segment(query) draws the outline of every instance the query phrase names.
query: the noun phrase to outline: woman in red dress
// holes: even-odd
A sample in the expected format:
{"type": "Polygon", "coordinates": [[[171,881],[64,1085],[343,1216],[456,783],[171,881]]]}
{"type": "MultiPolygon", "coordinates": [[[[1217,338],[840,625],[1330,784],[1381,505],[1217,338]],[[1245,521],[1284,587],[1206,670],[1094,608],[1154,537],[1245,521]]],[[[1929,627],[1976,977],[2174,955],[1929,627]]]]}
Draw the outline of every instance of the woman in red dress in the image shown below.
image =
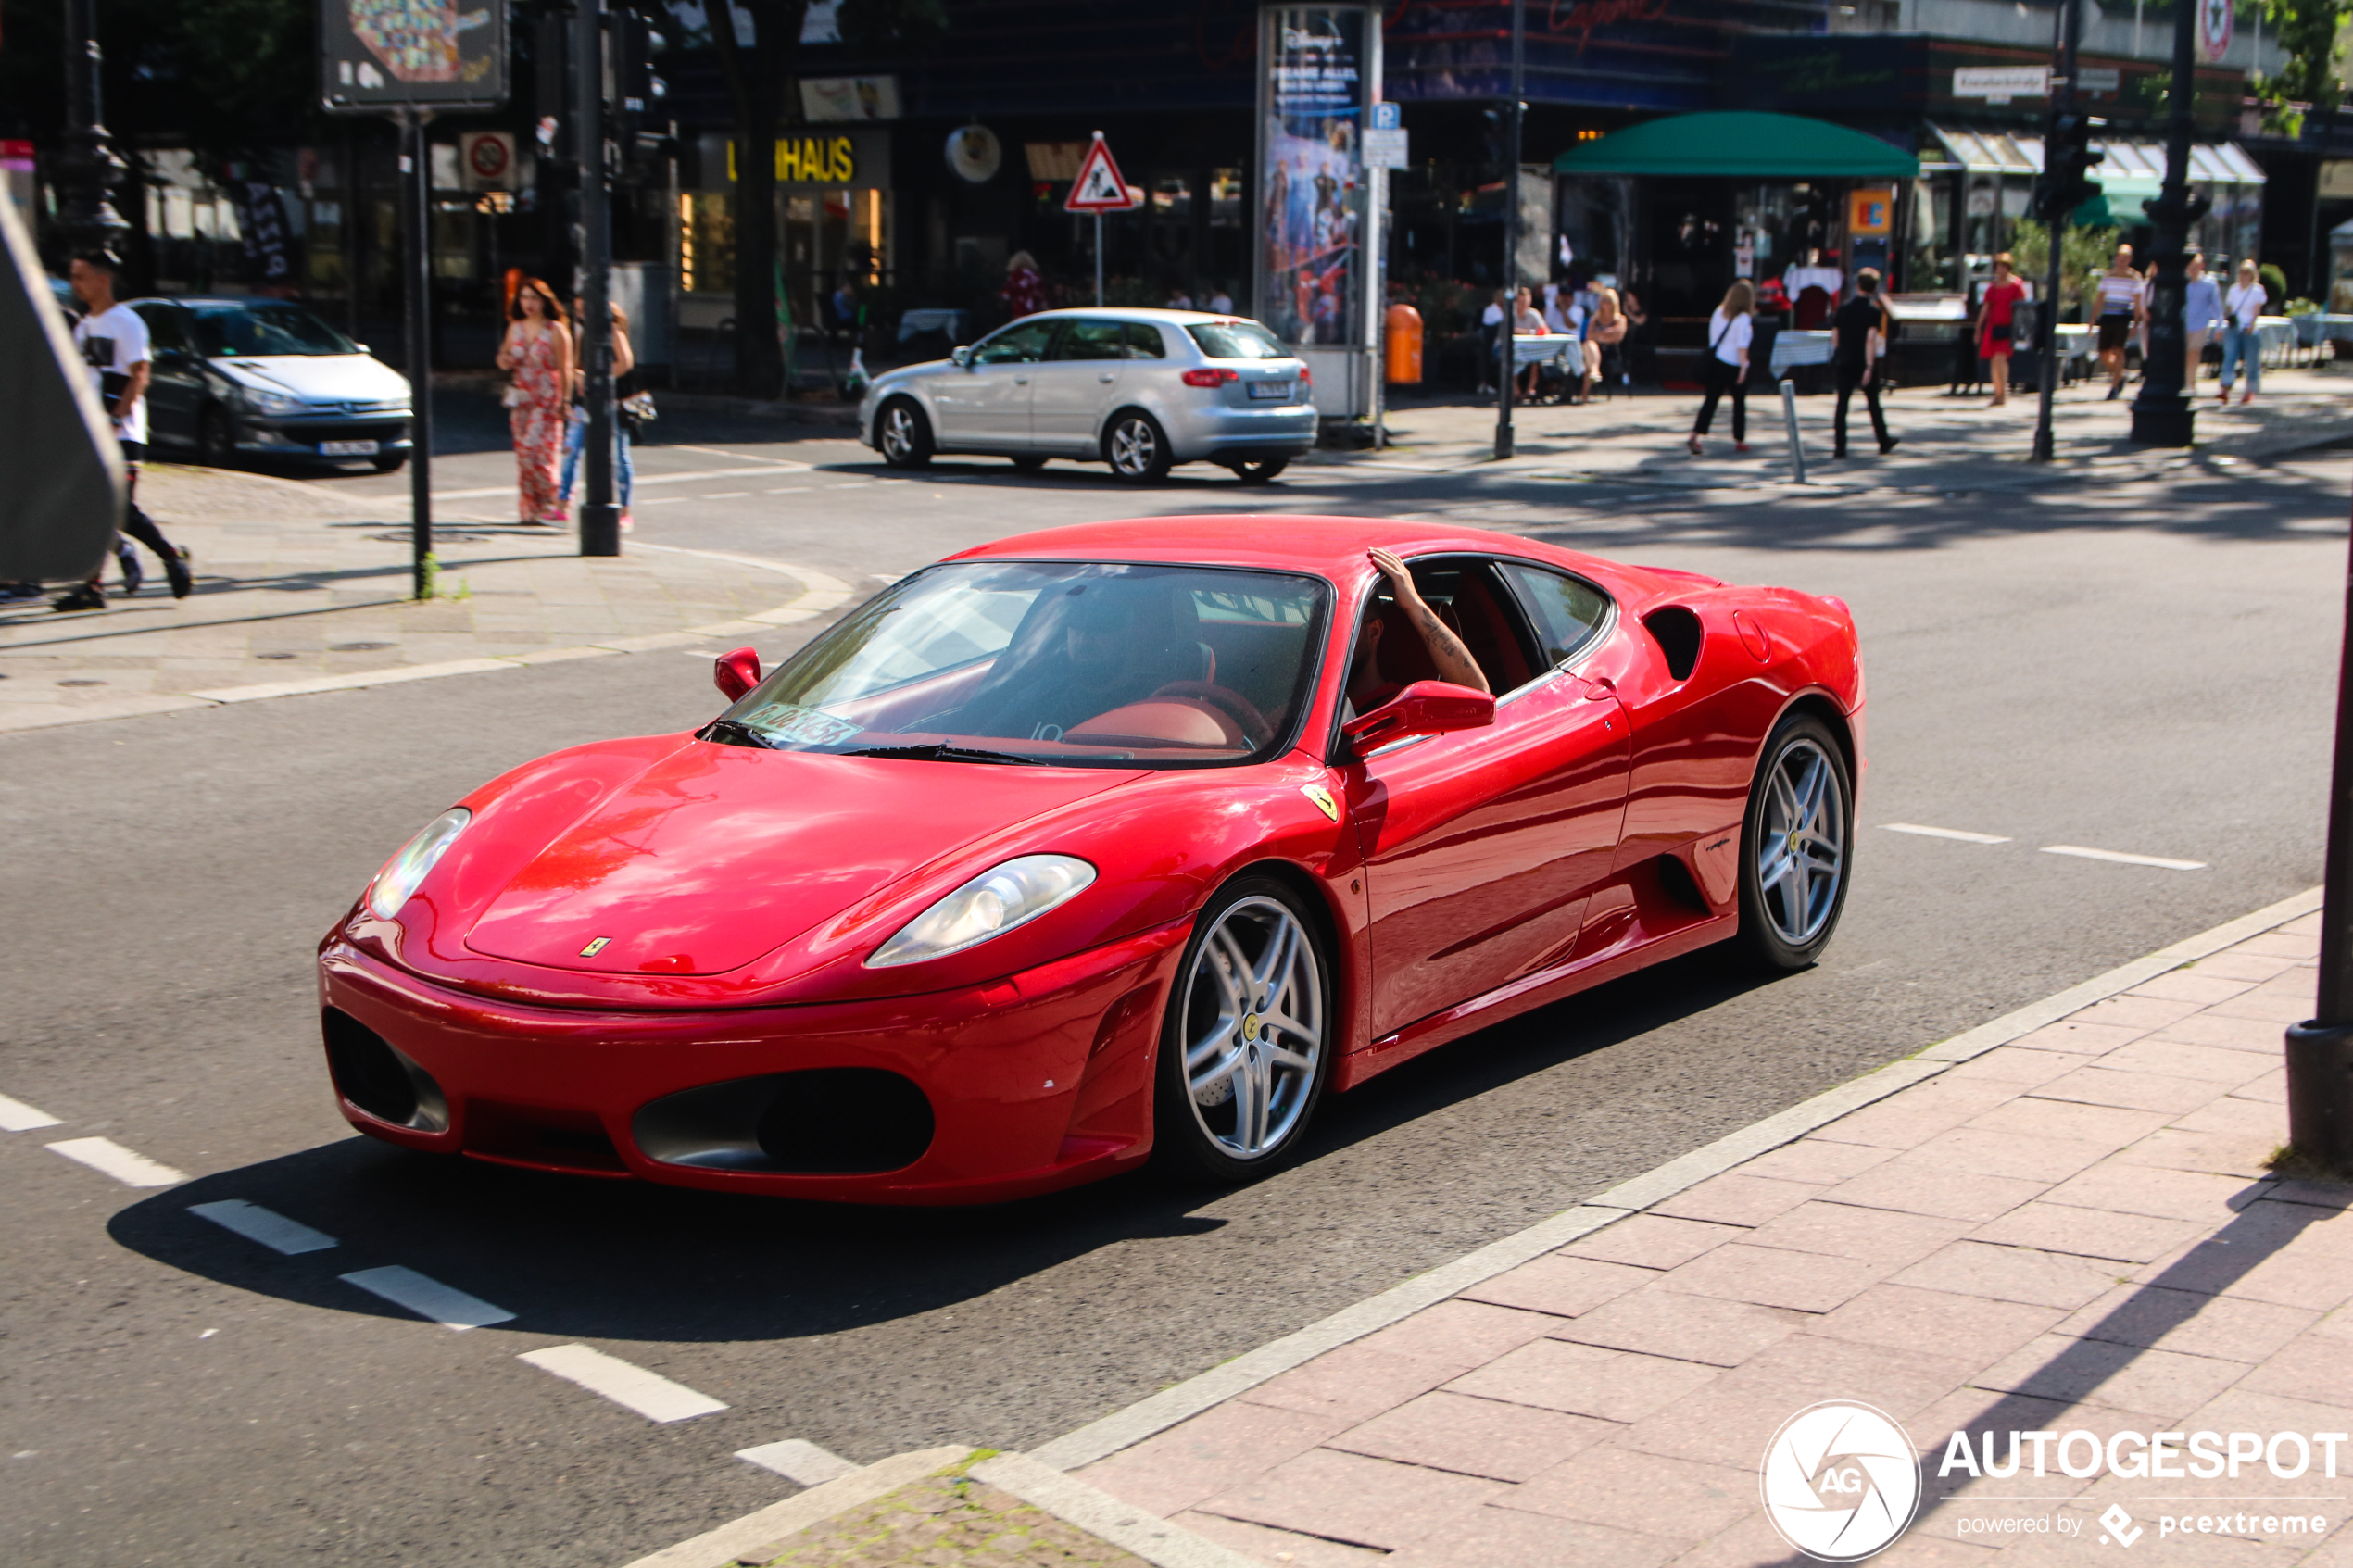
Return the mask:
{"type": "Polygon", "coordinates": [[[518,465],[519,509],[522,521],[560,525],[570,521],[558,476],[567,427],[573,370],[573,346],[561,307],[545,282],[526,277],[516,291],[511,309],[513,318],[495,362],[512,378],[505,398],[518,465]]]}
{"type": "Polygon", "coordinates": [[[1976,325],[1980,357],[1989,362],[1994,392],[1991,407],[2000,407],[2007,400],[2009,362],[2012,354],[2016,305],[2027,295],[2024,286],[2014,276],[2011,254],[2005,252],[1994,257],[1993,281],[1984,292],[1976,325]]]}

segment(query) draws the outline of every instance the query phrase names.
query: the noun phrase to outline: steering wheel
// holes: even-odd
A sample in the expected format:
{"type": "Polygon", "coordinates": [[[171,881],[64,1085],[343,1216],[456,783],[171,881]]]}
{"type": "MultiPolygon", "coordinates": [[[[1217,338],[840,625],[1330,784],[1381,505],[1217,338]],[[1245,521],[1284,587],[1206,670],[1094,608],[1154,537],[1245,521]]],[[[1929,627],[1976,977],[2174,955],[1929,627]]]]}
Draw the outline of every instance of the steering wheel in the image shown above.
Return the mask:
{"type": "Polygon", "coordinates": [[[1253,751],[1270,744],[1274,735],[1273,727],[1248,698],[1232,689],[1203,681],[1181,681],[1165,684],[1151,694],[1155,697],[1183,698],[1199,701],[1220,711],[1235,722],[1251,741],[1253,751]]]}

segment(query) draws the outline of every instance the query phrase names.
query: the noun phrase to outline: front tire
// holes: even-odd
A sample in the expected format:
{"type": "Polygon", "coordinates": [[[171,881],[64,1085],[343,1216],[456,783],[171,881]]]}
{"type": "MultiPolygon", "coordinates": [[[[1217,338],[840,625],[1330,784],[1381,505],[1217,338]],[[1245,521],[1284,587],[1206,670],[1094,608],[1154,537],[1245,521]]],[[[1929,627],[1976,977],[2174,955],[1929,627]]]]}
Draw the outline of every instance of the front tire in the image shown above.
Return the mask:
{"type": "Polygon", "coordinates": [[[1139,409],[1126,409],[1114,416],[1102,436],[1102,453],[1115,478],[1129,483],[1151,484],[1164,481],[1174,462],[1165,433],[1153,417],[1139,409]]]}
{"type": "Polygon", "coordinates": [[[876,414],[874,443],[888,466],[903,470],[919,469],[928,464],[936,449],[928,420],[922,408],[910,398],[899,397],[887,401],[876,414]]]}
{"type": "Polygon", "coordinates": [[[1752,960],[1768,971],[1792,972],[1814,965],[1836,929],[1846,896],[1853,845],[1854,810],[1851,771],[1842,746],[1824,721],[1809,713],[1784,716],[1768,739],[1750,794],[1743,832],[1740,868],[1740,940],[1752,960]]]}
{"type": "Polygon", "coordinates": [[[1298,893],[1276,878],[1245,875],[1220,890],[1205,908],[1185,951],[1164,1019],[1155,1085],[1155,1153],[1161,1163],[1182,1177],[1233,1186],[1252,1182],[1285,1166],[1297,1153],[1329,1076],[1337,1023],[1330,956],[1315,917],[1298,893]]]}
{"type": "Polygon", "coordinates": [[[1011,458],[1011,461],[1015,470],[1026,475],[1033,475],[1042,471],[1048,460],[1043,455],[1022,455],[1011,458]]]}
{"type": "Polygon", "coordinates": [[[196,443],[199,464],[219,468],[233,467],[236,459],[234,427],[227,412],[220,408],[205,408],[199,420],[196,443]]]}
{"type": "Polygon", "coordinates": [[[387,474],[400,470],[407,463],[408,454],[404,452],[379,454],[371,459],[374,472],[387,474]]]}

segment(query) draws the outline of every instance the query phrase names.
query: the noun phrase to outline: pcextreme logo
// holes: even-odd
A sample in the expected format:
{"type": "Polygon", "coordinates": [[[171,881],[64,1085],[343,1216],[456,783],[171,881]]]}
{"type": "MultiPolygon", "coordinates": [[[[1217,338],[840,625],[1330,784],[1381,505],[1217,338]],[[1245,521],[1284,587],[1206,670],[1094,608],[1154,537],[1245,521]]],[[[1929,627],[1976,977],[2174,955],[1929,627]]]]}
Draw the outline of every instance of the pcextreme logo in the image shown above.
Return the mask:
{"type": "Polygon", "coordinates": [[[1760,1466],[1761,1499],[1768,1516],[1783,1539],[1803,1554],[1820,1562],[1851,1562],[1870,1557],[1896,1540],[1913,1520],[1921,1496],[1919,1466],[1909,1438],[1893,1418],[1873,1407],[1852,1402],[1826,1401],[1805,1408],[1783,1424],[1768,1445],[1760,1466]]]}

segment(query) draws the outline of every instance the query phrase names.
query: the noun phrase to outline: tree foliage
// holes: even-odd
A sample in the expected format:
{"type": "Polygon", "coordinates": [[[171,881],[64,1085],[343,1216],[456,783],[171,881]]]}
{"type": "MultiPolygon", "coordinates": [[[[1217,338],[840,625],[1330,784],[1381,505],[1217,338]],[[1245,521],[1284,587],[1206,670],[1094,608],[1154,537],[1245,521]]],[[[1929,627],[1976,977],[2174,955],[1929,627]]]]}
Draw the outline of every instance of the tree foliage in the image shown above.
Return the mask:
{"type": "Polygon", "coordinates": [[[2296,105],[2324,112],[2334,109],[2344,97],[2344,84],[2339,70],[2342,58],[2340,41],[2348,14],[2353,12],[2353,0],[2266,0],[2265,18],[2287,61],[2278,73],[2255,77],[2252,86],[2262,107],[2267,130],[2292,136],[2299,131],[2304,111],[2296,105]]]}
{"type": "MultiPolygon", "coordinates": [[[[2061,301],[2082,298],[2089,279],[2106,270],[2112,259],[2119,231],[2108,227],[2091,229],[2070,226],[2063,232],[2061,301]]],[[[2049,259],[2048,229],[2033,219],[2020,219],[2010,245],[2017,275],[2033,284],[2039,293],[2046,280],[2049,259]]]]}

